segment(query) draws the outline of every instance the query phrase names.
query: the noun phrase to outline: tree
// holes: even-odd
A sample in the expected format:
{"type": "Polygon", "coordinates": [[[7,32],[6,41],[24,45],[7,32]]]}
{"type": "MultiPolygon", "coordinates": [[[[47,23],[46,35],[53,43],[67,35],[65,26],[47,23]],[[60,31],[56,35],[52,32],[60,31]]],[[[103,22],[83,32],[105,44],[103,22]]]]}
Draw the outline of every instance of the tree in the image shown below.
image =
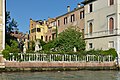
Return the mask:
{"type": "Polygon", "coordinates": [[[47,44],[48,45],[45,45],[44,49],[46,46],[48,50],[49,49],[53,48],[58,51],[62,51],[69,52],[74,50],[74,46],[77,50],[78,51],[85,50],[85,46],[86,46],[85,42],[82,37],[82,33],[78,31],[75,29],[67,28],[69,29],[67,29],[58,35],[58,36],[54,41],[50,41],[52,42],[47,44]]]}
{"type": "Polygon", "coordinates": [[[5,39],[7,41],[5,41],[7,45],[11,46],[9,45],[11,45],[10,40],[10,39],[15,40],[16,40],[16,38],[10,35],[13,31],[14,33],[14,30],[18,30],[17,25],[18,27],[17,23],[13,17],[11,21],[10,12],[8,10],[6,13],[6,23],[5,34],[6,32],[5,39]]]}
{"type": "Polygon", "coordinates": [[[17,25],[18,27],[18,25],[14,18],[13,17],[11,21],[10,12],[8,10],[6,13],[6,30],[5,28],[6,32],[6,33],[10,33],[14,31],[12,30],[18,30],[17,25]]]}

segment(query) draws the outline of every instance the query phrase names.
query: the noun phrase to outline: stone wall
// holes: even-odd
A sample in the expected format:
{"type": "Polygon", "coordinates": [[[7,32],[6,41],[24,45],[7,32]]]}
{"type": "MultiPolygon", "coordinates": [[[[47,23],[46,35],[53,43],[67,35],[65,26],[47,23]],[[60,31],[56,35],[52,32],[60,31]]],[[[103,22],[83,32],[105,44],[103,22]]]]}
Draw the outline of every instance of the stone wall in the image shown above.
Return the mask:
{"type": "Polygon", "coordinates": [[[94,67],[92,68],[97,67],[114,67],[115,65],[115,63],[113,62],[106,62],[102,63],[92,62],[6,62],[5,65],[7,68],[75,68],[90,67],[94,67]]]}

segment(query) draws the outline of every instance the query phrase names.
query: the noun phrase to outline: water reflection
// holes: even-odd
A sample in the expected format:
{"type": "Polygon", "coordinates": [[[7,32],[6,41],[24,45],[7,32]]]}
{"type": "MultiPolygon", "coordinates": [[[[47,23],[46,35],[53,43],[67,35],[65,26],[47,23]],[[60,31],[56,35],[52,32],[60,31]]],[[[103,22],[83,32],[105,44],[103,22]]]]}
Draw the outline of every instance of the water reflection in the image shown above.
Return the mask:
{"type": "Polygon", "coordinates": [[[22,72],[12,73],[14,72],[8,73],[0,73],[0,80],[120,80],[120,72],[116,71],[73,71],[59,72],[55,71],[57,72],[22,72]]]}

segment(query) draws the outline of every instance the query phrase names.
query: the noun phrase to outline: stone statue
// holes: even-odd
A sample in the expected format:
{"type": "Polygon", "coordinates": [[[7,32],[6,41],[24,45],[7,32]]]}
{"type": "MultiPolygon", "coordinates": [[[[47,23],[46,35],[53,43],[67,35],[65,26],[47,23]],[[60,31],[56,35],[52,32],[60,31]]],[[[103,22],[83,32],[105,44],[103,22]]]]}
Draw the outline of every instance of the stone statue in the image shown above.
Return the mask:
{"type": "Polygon", "coordinates": [[[77,52],[76,47],[74,47],[74,52],[77,52]]]}
{"type": "Polygon", "coordinates": [[[26,53],[26,48],[25,43],[24,41],[23,52],[24,53],[26,53]]]}
{"type": "Polygon", "coordinates": [[[35,43],[35,52],[36,52],[40,50],[39,45],[40,44],[38,39],[35,43]]]}

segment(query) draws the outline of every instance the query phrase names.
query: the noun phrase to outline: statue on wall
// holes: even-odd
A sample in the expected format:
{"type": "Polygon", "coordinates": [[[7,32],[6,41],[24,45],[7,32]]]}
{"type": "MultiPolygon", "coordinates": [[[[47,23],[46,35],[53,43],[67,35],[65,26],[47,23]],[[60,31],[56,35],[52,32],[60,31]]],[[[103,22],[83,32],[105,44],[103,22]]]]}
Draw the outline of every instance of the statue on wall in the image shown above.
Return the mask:
{"type": "Polygon", "coordinates": [[[35,52],[36,52],[40,50],[39,44],[40,45],[39,41],[38,39],[35,43],[35,52]]]}
{"type": "Polygon", "coordinates": [[[26,48],[25,43],[24,41],[23,52],[24,53],[26,53],[26,48]]]}

